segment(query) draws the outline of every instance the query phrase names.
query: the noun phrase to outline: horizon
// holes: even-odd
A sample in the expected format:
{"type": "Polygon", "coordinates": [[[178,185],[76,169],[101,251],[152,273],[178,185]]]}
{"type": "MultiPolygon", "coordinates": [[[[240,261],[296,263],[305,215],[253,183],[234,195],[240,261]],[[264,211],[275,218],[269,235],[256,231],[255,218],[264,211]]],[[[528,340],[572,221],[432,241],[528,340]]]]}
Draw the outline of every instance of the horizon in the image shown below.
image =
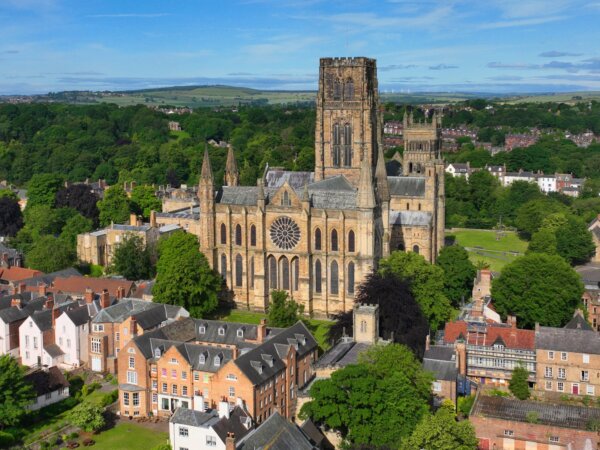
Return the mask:
{"type": "Polygon", "coordinates": [[[600,31],[595,25],[600,15],[600,2],[585,0],[557,0],[550,3],[543,0],[494,0],[482,5],[474,0],[383,1],[263,0],[226,0],[220,3],[149,0],[140,5],[135,0],[78,2],[74,0],[4,0],[0,6],[0,95],[26,95],[68,91],[117,91],[146,90],[173,86],[224,85],[274,91],[316,91],[319,57],[361,55],[377,59],[380,92],[403,94],[434,93],[463,93],[491,95],[557,93],[600,91],[600,51],[592,45],[600,39],[600,31]]]}

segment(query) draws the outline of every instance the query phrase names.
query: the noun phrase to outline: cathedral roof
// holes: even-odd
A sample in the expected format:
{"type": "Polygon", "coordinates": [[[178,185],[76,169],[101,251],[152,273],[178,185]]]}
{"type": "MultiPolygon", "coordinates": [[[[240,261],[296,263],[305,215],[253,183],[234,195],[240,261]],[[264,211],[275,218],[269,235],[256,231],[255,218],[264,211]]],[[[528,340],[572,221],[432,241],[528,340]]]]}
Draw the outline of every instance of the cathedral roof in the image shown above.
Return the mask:
{"type": "Polygon", "coordinates": [[[258,187],[254,186],[223,186],[221,190],[217,193],[216,203],[235,205],[247,205],[249,206],[257,204],[258,187]]]}
{"type": "Polygon", "coordinates": [[[309,191],[322,190],[345,191],[352,192],[356,192],[356,188],[353,187],[344,176],[340,175],[335,177],[329,178],[313,183],[309,185],[309,191]]]}
{"type": "Polygon", "coordinates": [[[432,215],[430,212],[414,211],[390,211],[390,225],[420,226],[430,226],[432,219],[432,215]]]}
{"type": "Polygon", "coordinates": [[[287,182],[294,190],[297,190],[304,187],[304,185],[312,183],[314,180],[314,172],[288,171],[280,169],[269,169],[265,176],[265,188],[278,188],[282,186],[287,182]]]}
{"type": "Polygon", "coordinates": [[[406,177],[388,177],[389,188],[391,196],[399,196],[422,197],[425,195],[425,177],[406,177]]]}

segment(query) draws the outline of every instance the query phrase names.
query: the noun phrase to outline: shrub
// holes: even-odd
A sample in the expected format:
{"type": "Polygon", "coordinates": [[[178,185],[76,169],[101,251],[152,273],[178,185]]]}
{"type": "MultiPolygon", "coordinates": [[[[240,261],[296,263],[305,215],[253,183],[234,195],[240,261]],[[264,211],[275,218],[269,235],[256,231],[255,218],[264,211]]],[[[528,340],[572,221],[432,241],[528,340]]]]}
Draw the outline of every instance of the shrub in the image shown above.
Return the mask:
{"type": "Polygon", "coordinates": [[[109,405],[115,402],[118,398],[118,390],[115,390],[111,392],[106,394],[101,398],[100,405],[104,407],[109,405]]]}
{"type": "Polygon", "coordinates": [[[473,404],[475,399],[475,395],[472,395],[464,397],[459,397],[458,400],[458,410],[464,417],[468,417],[473,404]]]}
{"type": "Polygon", "coordinates": [[[586,430],[589,431],[596,432],[600,432],[600,419],[591,419],[587,422],[586,426],[586,430]]]}
{"type": "Polygon", "coordinates": [[[12,446],[14,444],[15,440],[14,436],[8,432],[0,431],[0,448],[4,448],[12,446]]]}
{"type": "Polygon", "coordinates": [[[489,393],[491,396],[504,397],[509,397],[510,394],[504,391],[502,391],[497,389],[493,389],[489,391],[489,393]]]}
{"type": "Polygon", "coordinates": [[[526,413],[526,420],[528,423],[535,424],[539,423],[539,414],[535,411],[530,411],[526,413]]]}

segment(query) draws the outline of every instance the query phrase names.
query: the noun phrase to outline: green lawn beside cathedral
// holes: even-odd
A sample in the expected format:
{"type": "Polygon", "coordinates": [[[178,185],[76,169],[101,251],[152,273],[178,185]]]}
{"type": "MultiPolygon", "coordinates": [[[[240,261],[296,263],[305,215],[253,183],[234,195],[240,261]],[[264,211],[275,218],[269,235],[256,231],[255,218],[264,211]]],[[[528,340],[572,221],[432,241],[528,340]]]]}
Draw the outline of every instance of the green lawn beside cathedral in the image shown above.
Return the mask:
{"type": "Polygon", "coordinates": [[[481,261],[489,265],[492,271],[501,271],[504,266],[523,254],[527,249],[528,242],[521,239],[516,232],[510,231],[504,231],[500,236],[496,231],[492,230],[458,229],[453,229],[447,233],[447,237],[453,236],[458,244],[466,248],[469,253],[471,261],[476,264],[481,261]]]}

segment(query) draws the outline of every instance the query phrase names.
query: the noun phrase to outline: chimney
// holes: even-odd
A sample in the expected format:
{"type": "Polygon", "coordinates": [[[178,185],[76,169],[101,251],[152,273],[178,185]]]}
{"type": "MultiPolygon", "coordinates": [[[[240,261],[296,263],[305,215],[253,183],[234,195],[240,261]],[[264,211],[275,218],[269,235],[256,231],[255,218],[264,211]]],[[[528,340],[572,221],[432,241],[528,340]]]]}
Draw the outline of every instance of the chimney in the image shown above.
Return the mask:
{"type": "Polygon", "coordinates": [[[150,216],[150,226],[156,228],[157,225],[156,220],[156,211],[152,210],[151,209],[150,216]]]}
{"type": "Polygon", "coordinates": [[[17,287],[17,289],[16,293],[17,293],[21,294],[26,292],[26,287],[27,287],[25,283],[19,283],[17,287]]]}
{"type": "Polygon", "coordinates": [[[119,299],[119,300],[125,297],[125,289],[123,286],[119,286],[117,289],[117,299],[119,299]]]}
{"type": "Polygon", "coordinates": [[[539,322],[536,322],[535,325],[535,332],[539,332],[540,330],[540,326],[539,322]]]}
{"type": "Polygon", "coordinates": [[[235,360],[239,355],[239,350],[236,344],[232,348],[232,359],[235,360]]]}
{"type": "Polygon", "coordinates": [[[457,364],[458,370],[460,375],[466,375],[466,344],[463,342],[457,342],[456,345],[456,354],[457,364]]]}
{"type": "Polygon", "coordinates": [[[38,284],[38,294],[41,296],[45,296],[47,292],[46,291],[46,287],[47,287],[43,282],[38,284]]]}
{"type": "Polygon", "coordinates": [[[84,297],[86,304],[90,304],[93,302],[94,296],[93,290],[90,288],[86,288],[84,295],[84,297]]]}
{"type": "Polygon", "coordinates": [[[516,316],[512,315],[508,315],[507,318],[506,323],[512,328],[517,328],[517,321],[516,316]]]}
{"type": "Polygon", "coordinates": [[[19,309],[23,308],[22,307],[22,303],[21,298],[17,298],[17,297],[11,299],[11,307],[15,307],[19,309]]]}
{"type": "Polygon", "coordinates": [[[137,226],[138,224],[138,219],[136,214],[132,213],[130,215],[130,225],[133,226],[137,226]]]}
{"type": "Polygon", "coordinates": [[[230,416],[229,405],[227,401],[223,400],[219,402],[218,407],[218,412],[219,418],[224,418],[229,419],[230,416]]]}
{"type": "Polygon", "coordinates": [[[103,289],[102,293],[100,295],[100,301],[102,309],[107,308],[110,306],[110,297],[109,293],[107,289],[103,289]]]}
{"type": "Polygon", "coordinates": [[[260,322],[260,323],[257,328],[257,340],[258,342],[262,342],[265,340],[267,331],[266,323],[266,319],[261,317],[260,322]]]}
{"type": "Polygon", "coordinates": [[[232,432],[228,432],[227,435],[225,445],[226,443],[226,450],[236,450],[236,445],[235,434],[232,432]]]}
{"type": "Polygon", "coordinates": [[[131,316],[131,321],[130,319],[131,324],[130,327],[132,336],[136,336],[137,334],[137,320],[135,316],[131,316]]]}
{"type": "Polygon", "coordinates": [[[53,310],[52,308],[52,323],[53,329],[55,326],[56,320],[60,315],[62,311],[58,308],[54,308],[53,310]]]}
{"type": "Polygon", "coordinates": [[[5,267],[10,268],[8,253],[6,252],[5,251],[2,255],[2,262],[5,267]]]}
{"type": "Polygon", "coordinates": [[[425,340],[425,351],[431,350],[430,349],[430,336],[428,333],[425,340]]]}
{"type": "Polygon", "coordinates": [[[52,310],[54,307],[54,299],[52,293],[48,293],[47,298],[44,304],[44,308],[48,310],[52,310]]]}

